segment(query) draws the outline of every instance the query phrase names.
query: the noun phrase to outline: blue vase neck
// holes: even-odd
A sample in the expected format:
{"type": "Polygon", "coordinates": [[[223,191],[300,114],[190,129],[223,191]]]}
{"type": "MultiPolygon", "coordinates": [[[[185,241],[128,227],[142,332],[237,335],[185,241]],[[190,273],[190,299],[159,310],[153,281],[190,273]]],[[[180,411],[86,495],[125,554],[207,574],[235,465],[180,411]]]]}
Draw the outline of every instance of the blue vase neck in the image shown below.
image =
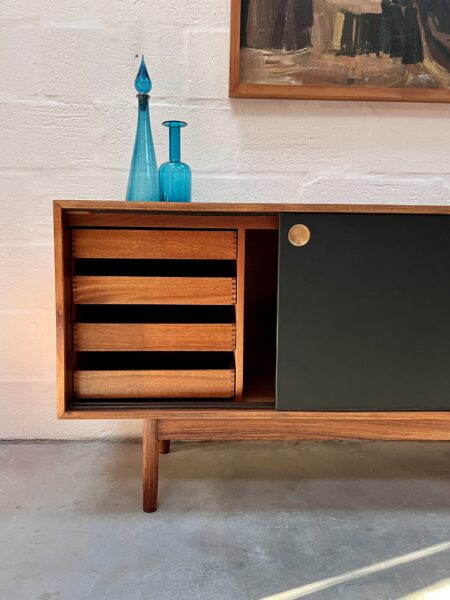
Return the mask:
{"type": "Polygon", "coordinates": [[[173,126],[169,128],[169,160],[172,162],[180,162],[180,128],[173,126]]]}
{"type": "Polygon", "coordinates": [[[136,140],[136,144],[138,145],[142,144],[146,145],[150,142],[153,147],[153,142],[152,138],[149,114],[149,96],[145,94],[137,94],[138,102],[138,118],[136,140]]]}

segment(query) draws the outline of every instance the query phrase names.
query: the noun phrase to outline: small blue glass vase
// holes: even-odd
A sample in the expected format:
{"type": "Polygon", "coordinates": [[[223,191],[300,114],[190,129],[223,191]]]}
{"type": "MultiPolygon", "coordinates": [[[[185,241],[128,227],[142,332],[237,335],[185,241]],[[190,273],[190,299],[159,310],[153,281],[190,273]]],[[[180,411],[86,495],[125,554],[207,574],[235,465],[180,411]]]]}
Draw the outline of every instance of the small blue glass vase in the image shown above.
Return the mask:
{"type": "Polygon", "coordinates": [[[151,129],[149,114],[149,95],[152,85],[145,63],[143,55],[142,57],[140,67],[135,80],[135,88],[137,92],[138,104],[138,118],[136,135],[129,176],[126,198],[127,201],[160,201],[158,169],[155,153],[151,129]]]}
{"type": "Polygon", "coordinates": [[[191,202],[191,168],[185,163],[181,162],[180,157],[180,129],[188,124],[184,122],[172,120],[161,123],[169,129],[169,162],[163,163],[159,169],[159,176],[161,200],[168,202],[191,202]]]}

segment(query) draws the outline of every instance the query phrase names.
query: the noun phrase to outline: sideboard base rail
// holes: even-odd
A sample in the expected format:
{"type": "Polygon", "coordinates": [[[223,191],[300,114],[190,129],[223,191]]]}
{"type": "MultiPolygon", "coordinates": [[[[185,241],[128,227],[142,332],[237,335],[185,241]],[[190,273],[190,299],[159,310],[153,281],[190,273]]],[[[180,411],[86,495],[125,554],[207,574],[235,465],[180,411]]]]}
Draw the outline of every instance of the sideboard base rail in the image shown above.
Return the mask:
{"type": "Polygon", "coordinates": [[[276,413],[270,418],[241,419],[197,418],[143,419],[143,511],[152,513],[157,509],[158,487],[159,453],[164,454],[170,452],[170,440],[187,441],[247,441],[251,440],[294,441],[357,440],[402,441],[450,441],[450,413],[395,413],[304,413],[296,418],[283,417],[282,413],[276,413]]]}

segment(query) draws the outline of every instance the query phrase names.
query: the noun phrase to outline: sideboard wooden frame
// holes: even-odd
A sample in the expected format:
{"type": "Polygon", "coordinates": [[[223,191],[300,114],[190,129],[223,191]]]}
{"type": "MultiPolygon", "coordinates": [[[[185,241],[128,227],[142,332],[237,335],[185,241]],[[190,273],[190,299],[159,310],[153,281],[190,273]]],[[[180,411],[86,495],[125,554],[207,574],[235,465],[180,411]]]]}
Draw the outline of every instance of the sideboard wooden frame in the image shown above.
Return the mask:
{"type": "Polygon", "coordinates": [[[289,212],[389,213],[394,214],[433,214],[450,215],[450,206],[346,205],[196,203],[186,204],[128,203],[117,201],[54,201],[56,299],[57,367],[57,411],[59,419],[139,419],[143,421],[143,502],[145,512],[153,512],[157,506],[158,471],[159,453],[167,453],[173,440],[205,441],[250,440],[395,440],[450,441],[450,411],[378,412],[278,412],[273,408],[246,408],[182,409],[178,408],[74,410],[72,406],[72,345],[71,332],[72,310],[70,282],[71,265],[69,226],[119,226],[124,223],[129,227],[144,222],[146,226],[179,227],[194,226],[195,219],[199,219],[197,226],[218,228],[226,220],[229,227],[238,227],[240,222],[245,232],[246,219],[254,219],[255,226],[268,229],[277,227],[279,213],[289,212]]]}

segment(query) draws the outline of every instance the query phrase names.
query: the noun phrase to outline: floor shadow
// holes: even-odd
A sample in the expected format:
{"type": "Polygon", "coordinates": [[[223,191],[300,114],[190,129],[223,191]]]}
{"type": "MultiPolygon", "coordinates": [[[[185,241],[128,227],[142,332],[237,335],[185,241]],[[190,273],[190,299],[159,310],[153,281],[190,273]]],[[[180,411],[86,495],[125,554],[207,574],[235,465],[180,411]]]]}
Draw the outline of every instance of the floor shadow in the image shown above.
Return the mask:
{"type": "Polygon", "coordinates": [[[160,506],[170,501],[170,495],[176,491],[178,485],[183,485],[199,502],[198,508],[203,511],[216,510],[299,510],[318,511],[329,510],[352,511],[356,510],[399,511],[416,510],[450,510],[450,445],[445,443],[411,442],[330,442],[323,443],[234,442],[230,443],[209,443],[173,445],[174,453],[160,458],[160,506]]]}
{"type": "MultiPolygon", "coordinates": [[[[173,511],[196,510],[204,512],[270,511],[362,511],[366,510],[389,511],[425,510],[429,512],[450,510],[450,445],[444,442],[206,442],[202,443],[172,443],[170,454],[160,455],[159,490],[159,509],[173,511]]],[[[68,503],[77,501],[77,509],[89,513],[141,511],[142,484],[141,473],[142,448],[140,442],[68,442],[59,444],[44,444],[15,450],[14,470],[10,476],[15,477],[23,471],[24,485],[34,486],[33,477],[41,485],[57,483],[68,503]],[[19,459],[23,453],[23,467],[19,459]]]]}

